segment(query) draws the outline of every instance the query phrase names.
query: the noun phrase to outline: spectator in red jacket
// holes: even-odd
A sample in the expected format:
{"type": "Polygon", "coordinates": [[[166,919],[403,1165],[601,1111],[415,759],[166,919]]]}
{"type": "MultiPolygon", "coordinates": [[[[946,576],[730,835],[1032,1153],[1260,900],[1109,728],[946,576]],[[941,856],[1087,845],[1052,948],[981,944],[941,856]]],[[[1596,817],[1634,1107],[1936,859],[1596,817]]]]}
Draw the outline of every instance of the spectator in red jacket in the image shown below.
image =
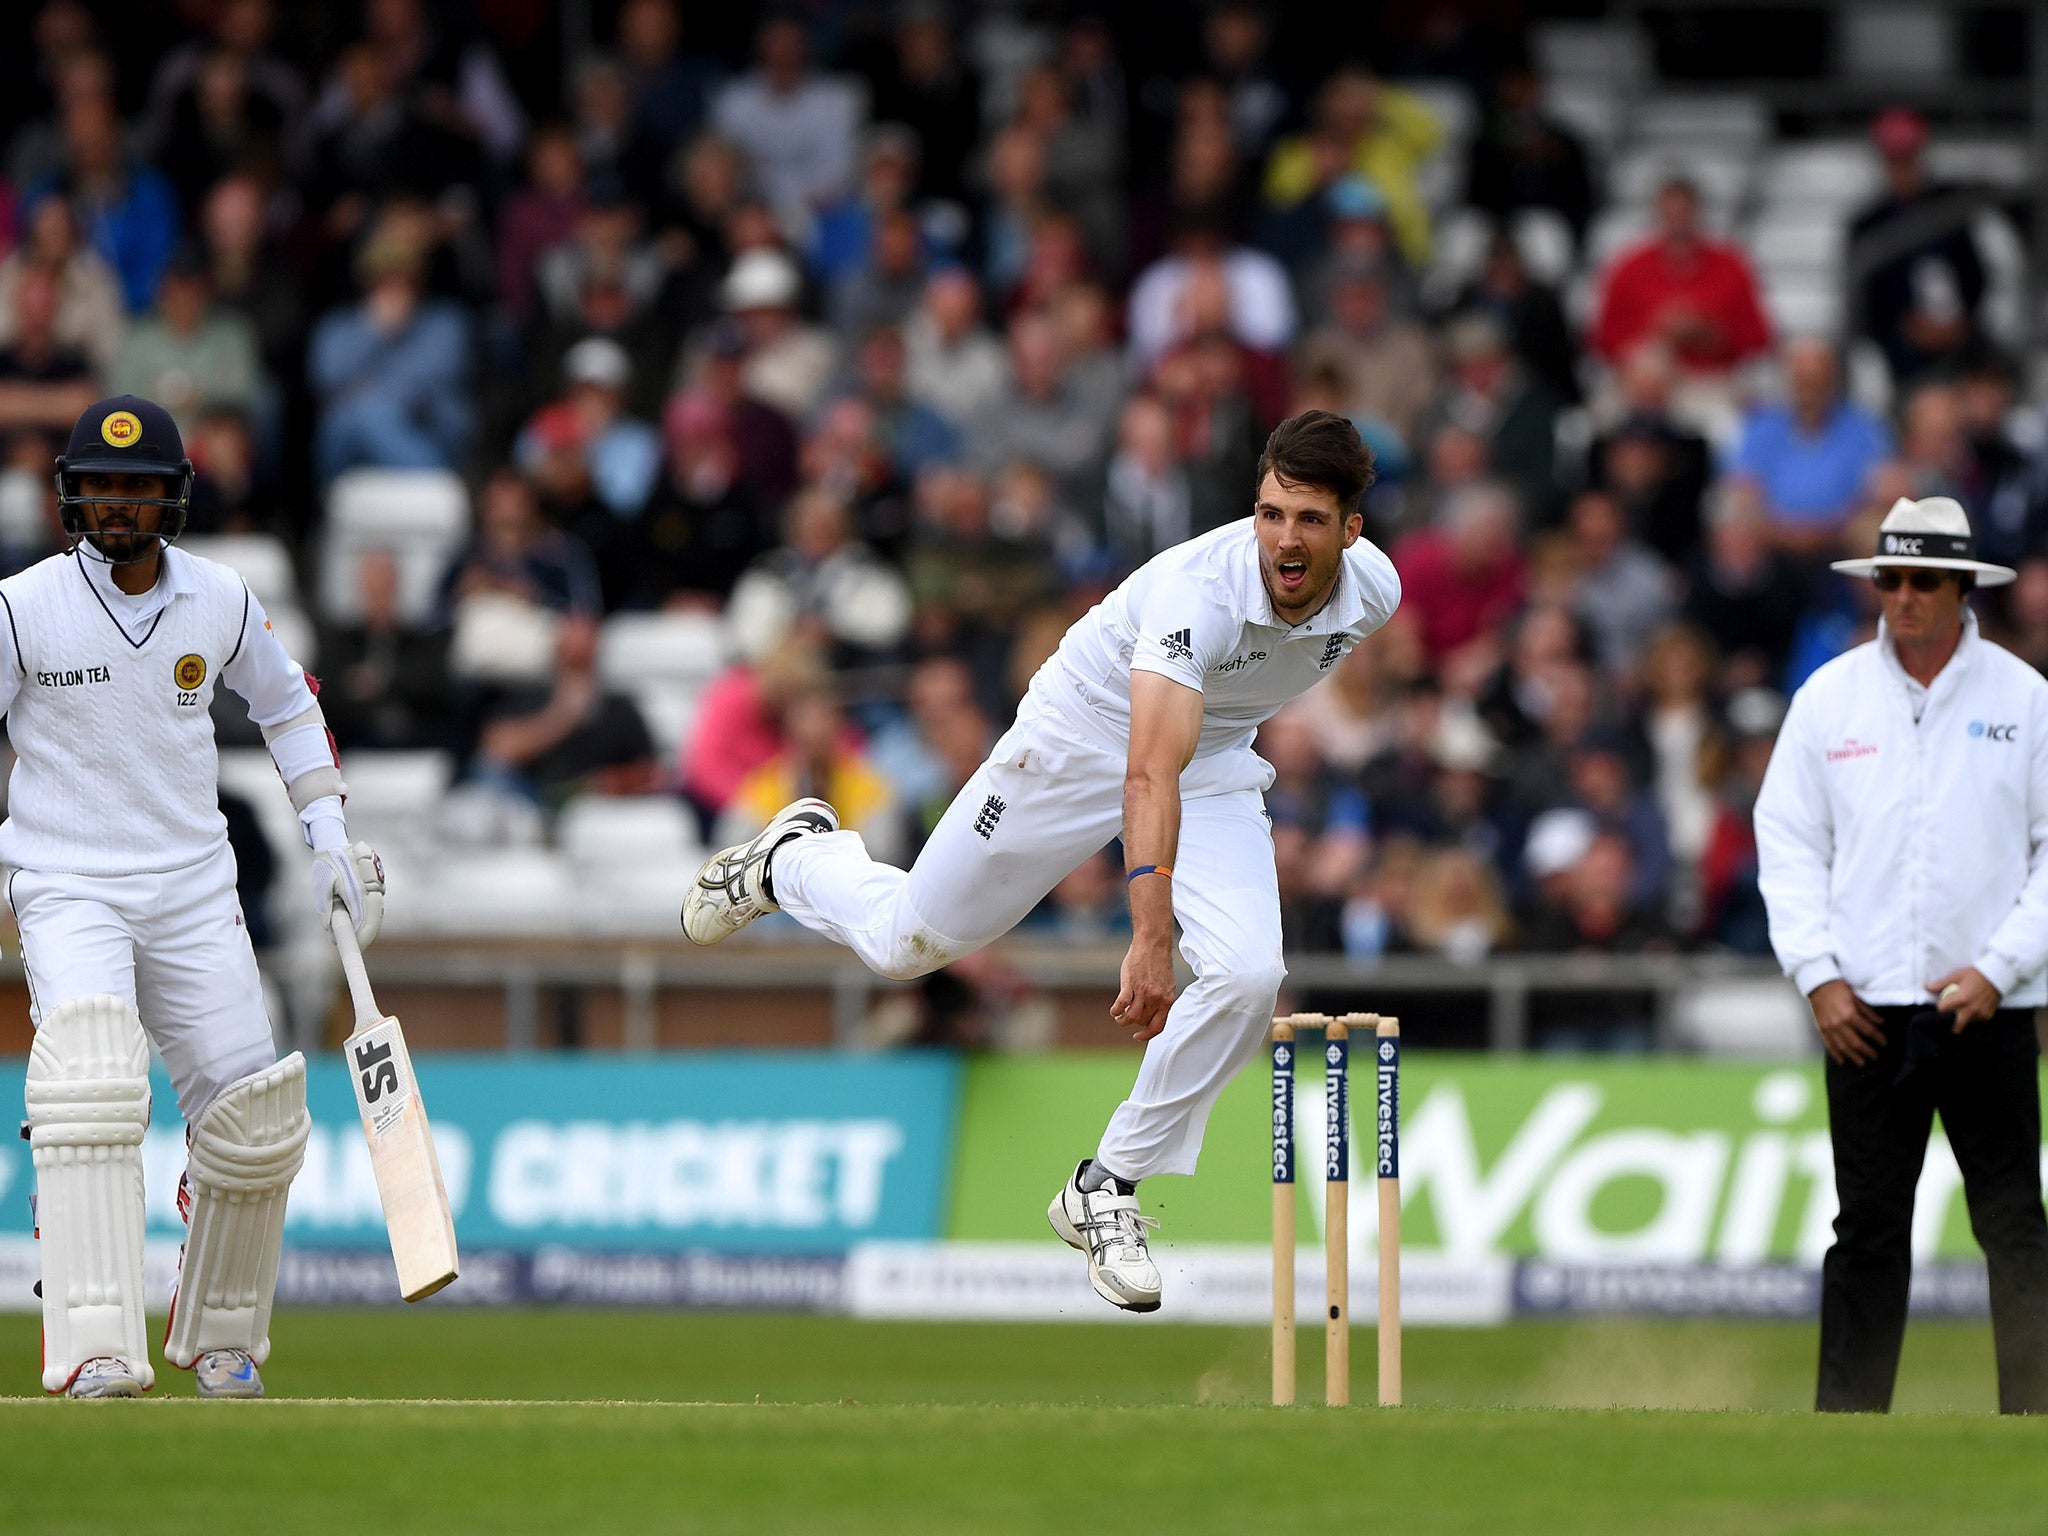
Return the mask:
{"type": "Polygon", "coordinates": [[[1391,553],[1402,584],[1404,613],[1414,614],[1425,650],[1433,664],[1500,629],[1519,609],[1525,590],[1525,566],[1518,542],[1518,508],[1513,492],[1497,482],[1481,482],[1457,493],[1447,502],[1438,525],[1408,536],[1391,553]]]}
{"type": "Polygon", "coordinates": [[[1687,380],[1695,385],[1722,383],[1734,369],[1768,351],[1772,337],[1753,272],[1737,247],[1707,238],[1700,227],[1699,192],[1688,180],[1675,177],[1664,184],[1656,199],[1656,236],[1619,256],[1604,277],[1592,337],[1593,348],[1607,361],[1616,365],[1638,344],[1649,339],[1665,341],[1687,380]]]}

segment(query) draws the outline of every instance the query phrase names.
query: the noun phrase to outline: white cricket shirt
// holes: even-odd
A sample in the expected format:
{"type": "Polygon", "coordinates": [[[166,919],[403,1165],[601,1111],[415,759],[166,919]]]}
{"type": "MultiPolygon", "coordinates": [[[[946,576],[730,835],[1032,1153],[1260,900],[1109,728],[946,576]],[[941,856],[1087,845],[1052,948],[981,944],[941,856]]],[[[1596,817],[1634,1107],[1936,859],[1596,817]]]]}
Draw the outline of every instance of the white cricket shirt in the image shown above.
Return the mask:
{"type": "Polygon", "coordinates": [[[108,566],[89,555],[54,555],[0,583],[0,707],[17,760],[9,780],[7,818],[0,826],[0,863],[29,870],[97,875],[161,872],[197,863],[225,843],[226,826],[217,803],[218,756],[208,707],[221,680],[245,699],[258,726],[275,725],[309,710],[315,701],[303,669],[288,656],[258,602],[233,570],[172,547],[151,590],[131,597],[114,586],[108,566]]]}
{"type": "Polygon", "coordinates": [[[1930,1003],[1927,983],[1955,968],[1974,965],[2002,994],[2004,1006],[2039,1006],[2048,994],[2048,682],[2018,657],[1980,636],[1975,615],[1967,610],[1958,651],[1924,691],[1908,677],[1885,633],[1823,666],[1794,695],[1754,811],[1762,889],[1776,956],[1803,993],[1839,977],[1874,1006],[1930,1003]]]}
{"type": "Polygon", "coordinates": [[[1388,556],[1362,536],[1345,553],[1335,589],[1321,611],[1293,626],[1276,616],[1261,574],[1253,519],[1248,517],[1168,549],[1144,564],[1069,630],[1056,652],[1035,674],[1029,692],[1085,725],[1129,743],[1131,671],[1155,671],[1202,693],[1204,714],[1196,758],[1249,747],[1259,725],[1322,680],[1359,641],[1386,623],[1400,603],[1400,583],[1388,556]]]}

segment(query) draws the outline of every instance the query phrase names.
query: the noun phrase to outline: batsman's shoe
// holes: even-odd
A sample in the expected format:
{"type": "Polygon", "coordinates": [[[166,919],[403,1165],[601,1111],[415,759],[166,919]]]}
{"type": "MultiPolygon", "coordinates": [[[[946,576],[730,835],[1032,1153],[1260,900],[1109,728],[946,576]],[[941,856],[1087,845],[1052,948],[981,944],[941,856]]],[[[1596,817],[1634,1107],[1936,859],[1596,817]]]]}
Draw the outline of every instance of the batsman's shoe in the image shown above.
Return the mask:
{"type": "Polygon", "coordinates": [[[138,1374],[125,1362],[115,1357],[96,1357],[85,1362],[73,1376],[65,1388],[65,1394],[72,1398],[132,1398],[142,1396],[146,1389],[138,1374]]]}
{"type": "Polygon", "coordinates": [[[1160,1309],[1161,1277],[1149,1254],[1145,1230],[1158,1228],[1158,1220],[1142,1215],[1136,1194],[1121,1194],[1112,1186],[1084,1193],[1079,1182],[1090,1161],[1083,1160],[1048,1208],[1048,1219],[1055,1233],[1070,1246],[1087,1254],[1091,1284],[1097,1293],[1112,1304],[1127,1311],[1145,1313],[1160,1309]]]}
{"type": "Polygon", "coordinates": [[[768,894],[768,862],[775,849],[790,838],[839,830],[835,808],[821,799],[804,798],[784,807],[751,841],[723,849],[705,862],[686,896],[682,912],[682,925],[690,940],[702,946],[719,942],[757,918],[780,909],[768,894]]]}
{"type": "Polygon", "coordinates": [[[254,1360],[244,1350],[229,1348],[206,1351],[193,1365],[195,1384],[199,1397],[256,1399],[264,1397],[264,1388],[254,1360]]]}

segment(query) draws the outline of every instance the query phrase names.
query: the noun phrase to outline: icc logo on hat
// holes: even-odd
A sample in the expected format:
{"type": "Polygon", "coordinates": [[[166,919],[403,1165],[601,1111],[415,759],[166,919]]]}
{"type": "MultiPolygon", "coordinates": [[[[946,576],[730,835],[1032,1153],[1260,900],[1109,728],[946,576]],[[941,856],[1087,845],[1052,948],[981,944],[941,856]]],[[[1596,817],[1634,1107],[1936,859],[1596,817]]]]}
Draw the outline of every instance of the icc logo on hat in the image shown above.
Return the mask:
{"type": "Polygon", "coordinates": [[[118,448],[127,448],[135,445],[140,439],[142,430],[141,423],[136,414],[123,410],[110,413],[101,423],[101,437],[111,446],[118,448]]]}

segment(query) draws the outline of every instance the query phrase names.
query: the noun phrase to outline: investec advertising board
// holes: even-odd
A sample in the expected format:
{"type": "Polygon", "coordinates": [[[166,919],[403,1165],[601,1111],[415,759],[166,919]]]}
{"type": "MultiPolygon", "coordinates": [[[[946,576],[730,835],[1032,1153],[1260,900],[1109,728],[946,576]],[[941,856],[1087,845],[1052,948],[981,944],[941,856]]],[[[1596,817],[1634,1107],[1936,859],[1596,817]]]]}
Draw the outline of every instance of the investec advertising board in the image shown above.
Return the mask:
{"type": "MultiPolygon", "coordinates": [[[[649,1057],[426,1057],[420,1064],[464,1252],[464,1277],[433,1305],[530,1300],[849,1309],[865,1315],[1103,1317],[1078,1260],[1045,1229],[1044,1206],[1130,1085],[1133,1059],[1106,1051],[1010,1059],[738,1053],[649,1057]]],[[[1811,1312],[1835,1203],[1819,1067],[1432,1056],[1424,1049],[1403,1053],[1404,1308],[1413,1321],[1478,1322],[1531,1310],[1811,1312]]],[[[1142,1186],[1169,1292],[1160,1319],[1262,1321],[1268,1314],[1270,1204],[1267,1081],[1255,1066],[1230,1086],[1209,1123],[1199,1178],[1157,1177],[1142,1186]]],[[[351,1094],[338,1061],[320,1060],[309,1074],[315,1128],[290,1202],[283,1293],[295,1302],[395,1300],[381,1218],[351,1094]]],[[[1952,1154],[1935,1134],[1915,1212],[1916,1306],[1966,1312],[1982,1306],[1982,1278],[1952,1154]]],[[[166,1291],[180,1233],[173,1204],[184,1144],[169,1086],[159,1079],[146,1155],[153,1287],[166,1291]]],[[[1304,1053],[1297,1146],[1301,1296],[1311,1312],[1320,1293],[1323,1133],[1312,1053],[1304,1053]]],[[[0,1142],[0,1307],[32,1306],[28,1147],[0,1142]]],[[[1370,1315],[1377,1201],[1352,1199],[1354,1306],[1370,1315]]],[[[1353,1130],[1353,1183],[1371,1181],[1373,1141],[1353,1130]]],[[[0,1102],[20,1104],[22,1062],[0,1064],[0,1102]]]]}

